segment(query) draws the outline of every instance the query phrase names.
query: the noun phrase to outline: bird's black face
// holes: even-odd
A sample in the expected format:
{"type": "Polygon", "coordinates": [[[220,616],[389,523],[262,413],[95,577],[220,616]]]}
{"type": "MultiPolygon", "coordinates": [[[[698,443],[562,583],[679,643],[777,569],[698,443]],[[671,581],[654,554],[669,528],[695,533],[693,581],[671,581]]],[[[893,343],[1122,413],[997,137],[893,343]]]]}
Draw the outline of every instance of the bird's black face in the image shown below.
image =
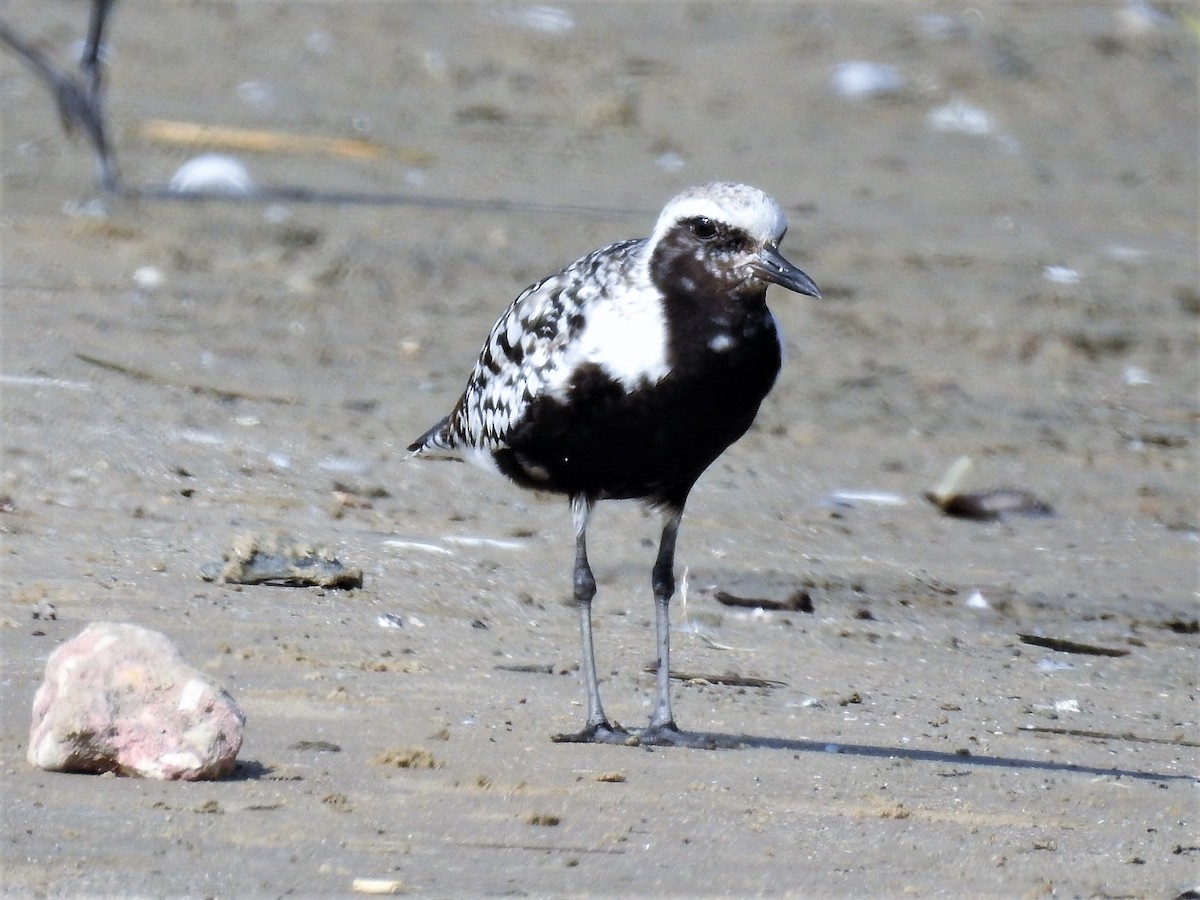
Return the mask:
{"type": "Polygon", "coordinates": [[[745,230],[706,216],[692,216],[680,220],[664,234],[655,247],[651,259],[651,273],[657,286],[666,294],[722,293],[735,295],[748,294],[761,297],[770,282],[807,296],[820,297],[820,291],[810,277],[781,255],[775,242],[757,240],[745,230]]]}

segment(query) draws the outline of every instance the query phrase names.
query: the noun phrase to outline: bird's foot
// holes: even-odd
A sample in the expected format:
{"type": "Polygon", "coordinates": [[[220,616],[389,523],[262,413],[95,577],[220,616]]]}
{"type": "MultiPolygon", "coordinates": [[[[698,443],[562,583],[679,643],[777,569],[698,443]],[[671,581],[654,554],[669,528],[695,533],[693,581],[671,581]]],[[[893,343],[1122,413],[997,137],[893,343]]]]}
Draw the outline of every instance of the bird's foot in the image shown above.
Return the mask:
{"type": "Polygon", "coordinates": [[[586,726],[582,731],[575,733],[563,733],[551,735],[551,740],[558,743],[597,743],[623,745],[627,745],[637,740],[634,736],[619,725],[614,726],[606,721],[586,726]]]}
{"type": "Polygon", "coordinates": [[[673,721],[665,724],[652,724],[634,735],[631,742],[639,746],[653,747],[657,746],[712,750],[717,749],[734,749],[741,745],[733,736],[699,732],[687,732],[679,730],[673,721]]]}

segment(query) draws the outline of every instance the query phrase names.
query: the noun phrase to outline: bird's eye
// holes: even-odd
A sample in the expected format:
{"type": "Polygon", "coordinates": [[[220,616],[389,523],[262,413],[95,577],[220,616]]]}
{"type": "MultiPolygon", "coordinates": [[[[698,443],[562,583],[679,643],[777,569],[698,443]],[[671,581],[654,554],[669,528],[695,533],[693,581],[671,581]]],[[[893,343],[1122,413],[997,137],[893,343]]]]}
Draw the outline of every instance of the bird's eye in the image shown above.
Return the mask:
{"type": "Polygon", "coordinates": [[[718,233],[718,229],[715,223],[710,219],[706,217],[699,217],[691,221],[691,229],[694,235],[703,240],[710,240],[716,237],[718,233]]]}

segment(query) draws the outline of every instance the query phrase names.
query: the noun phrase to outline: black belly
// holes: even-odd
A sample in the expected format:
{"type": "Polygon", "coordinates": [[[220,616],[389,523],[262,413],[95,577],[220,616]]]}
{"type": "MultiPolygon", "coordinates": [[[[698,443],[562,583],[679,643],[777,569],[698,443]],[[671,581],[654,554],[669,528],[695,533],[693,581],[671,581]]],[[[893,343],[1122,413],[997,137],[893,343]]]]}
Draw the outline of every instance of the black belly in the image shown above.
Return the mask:
{"type": "Polygon", "coordinates": [[[718,456],[745,433],[774,382],[780,366],[779,346],[772,329],[768,339],[721,353],[707,352],[690,366],[677,365],[669,375],[656,384],[629,391],[592,364],[579,369],[565,402],[549,397],[536,398],[508,440],[508,447],[494,454],[501,471],[521,486],[600,499],[642,499],[658,505],[681,508],[693,484],[718,456]]]}

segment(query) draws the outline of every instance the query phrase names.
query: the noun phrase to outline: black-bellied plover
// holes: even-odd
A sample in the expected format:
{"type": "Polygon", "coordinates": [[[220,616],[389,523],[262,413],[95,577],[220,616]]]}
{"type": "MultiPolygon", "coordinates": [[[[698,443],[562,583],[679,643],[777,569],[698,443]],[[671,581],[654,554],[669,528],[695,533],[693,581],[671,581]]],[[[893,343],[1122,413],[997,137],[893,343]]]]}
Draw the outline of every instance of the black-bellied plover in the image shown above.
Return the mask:
{"type": "Polygon", "coordinates": [[[494,325],[462,395],[452,412],[407,448],[417,455],[458,457],[500,473],[522,487],[568,495],[575,525],[574,598],[579,608],[587,721],[581,733],[555,736],[558,741],[690,745],[707,742],[678,730],[671,712],[669,681],[669,604],[675,590],[674,563],[676,539],[685,503],[695,482],[710,464],[748,430],[781,367],[781,343],[775,320],[765,301],[768,285],[776,284],[803,295],[820,297],[816,284],[777,250],[788,224],[780,207],[762,191],[742,184],[714,183],[686,190],[666,204],[649,239],[622,241],[593,252],[521,293],[494,325]],[[661,544],[652,571],[658,654],[656,701],[647,728],[632,735],[610,724],[600,701],[593,650],[591,608],[596,585],[586,553],[586,528],[594,504],[601,499],[638,499],[662,512],[661,544]]]}

